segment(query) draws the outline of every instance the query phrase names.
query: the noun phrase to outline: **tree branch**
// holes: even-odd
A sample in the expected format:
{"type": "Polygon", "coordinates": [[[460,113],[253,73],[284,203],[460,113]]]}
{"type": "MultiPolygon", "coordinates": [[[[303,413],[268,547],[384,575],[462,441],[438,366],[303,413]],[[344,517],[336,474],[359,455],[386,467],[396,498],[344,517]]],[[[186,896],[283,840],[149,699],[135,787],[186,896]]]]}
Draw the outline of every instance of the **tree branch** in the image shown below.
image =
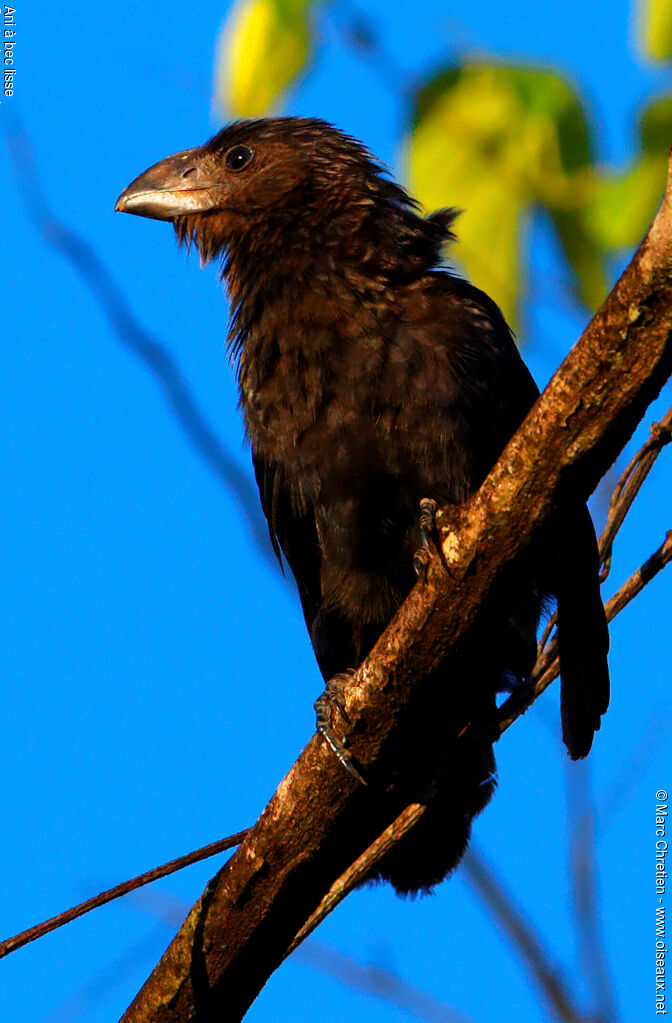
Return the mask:
{"type": "MultiPolygon", "coordinates": [[[[466,505],[438,516],[445,564],[433,558],[426,583],[418,584],[354,677],[346,697],[349,744],[371,782],[366,790],[352,781],[320,739],[313,737],[238,851],[210,883],[151,977],[124,1016],[125,1022],[206,1019],[225,1010],[228,1020],[240,1019],[326,892],[400,812],[377,784],[390,768],[390,750],[399,736],[410,695],[448,654],[452,645],[468,630],[503,567],[526,548],[553,510],[566,499],[586,499],[622,448],[672,370],[672,180],[664,202],[644,242],[616,286],[554,377],[480,490],[466,505]]],[[[466,736],[453,736],[456,756],[464,749],[466,736]]]]}
{"type": "Polygon", "coordinates": [[[484,859],[472,847],[465,855],[463,862],[467,878],[484,901],[488,909],[520,955],[527,970],[529,970],[553,1016],[562,1023],[587,1023],[586,1018],[578,1010],[570,993],[570,985],[562,970],[552,960],[530,920],[526,919],[519,906],[514,905],[511,898],[484,859]]]}

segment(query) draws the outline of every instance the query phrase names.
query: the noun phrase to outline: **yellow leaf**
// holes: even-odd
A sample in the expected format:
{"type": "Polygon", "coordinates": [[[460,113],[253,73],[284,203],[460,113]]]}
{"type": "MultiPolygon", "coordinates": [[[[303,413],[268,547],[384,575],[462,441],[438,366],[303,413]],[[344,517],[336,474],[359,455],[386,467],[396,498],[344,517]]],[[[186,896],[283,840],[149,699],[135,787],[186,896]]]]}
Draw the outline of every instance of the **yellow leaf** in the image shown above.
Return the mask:
{"type": "Polygon", "coordinates": [[[672,141],[672,95],[655,99],[642,113],[639,124],[640,152],[629,168],[622,172],[604,173],[593,201],[586,212],[591,233],[607,248],[614,250],[630,247],[639,243],[654,215],[665,187],[669,148],[672,141]]]}
{"type": "Polygon", "coordinates": [[[454,255],[471,280],[498,301],[509,321],[515,324],[526,279],[521,251],[526,212],[540,204],[550,212],[575,276],[577,294],[592,305],[602,299],[606,285],[602,253],[583,222],[583,211],[596,186],[588,129],[583,111],[570,84],[554,72],[499,64],[465,63],[440,72],[419,94],[413,133],[408,144],[410,187],[427,209],[454,205],[464,211],[456,227],[460,243],[454,255]]]}
{"type": "Polygon", "coordinates": [[[672,0],[640,0],[641,39],[645,54],[655,60],[668,61],[672,60],[672,0]]]}
{"type": "Polygon", "coordinates": [[[665,184],[666,161],[644,156],[626,172],[605,176],[594,202],[588,213],[589,226],[592,234],[603,241],[605,246],[613,251],[638,245],[650,223],[662,196],[665,184]]]}
{"type": "Polygon", "coordinates": [[[308,14],[315,0],[238,0],[224,24],[218,41],[215,70],[216,101],[228,114],[236,117],[260,116],[269,113],[282,95],[301,73],[307,63],[311,42],[311,33],[308,14]]]}

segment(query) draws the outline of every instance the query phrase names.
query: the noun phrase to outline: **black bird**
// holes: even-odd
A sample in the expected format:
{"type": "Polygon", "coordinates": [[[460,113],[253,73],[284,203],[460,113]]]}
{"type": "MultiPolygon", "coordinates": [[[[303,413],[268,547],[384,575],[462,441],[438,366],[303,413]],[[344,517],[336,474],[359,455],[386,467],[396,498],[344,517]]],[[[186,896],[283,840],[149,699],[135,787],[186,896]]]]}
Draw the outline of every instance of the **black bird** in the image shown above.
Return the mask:
{"type": "MultiPolygon", "coordinates": [[[[169,156],[142,174],[121,194],[115,209],[174,223],[179,242],[196,244],[203,264],[219,257],[232,308],[228,341],[238,362],[240,398],[263,507],[275,550],[283,553],[293,572],[319,667],[326,681],[358,666],[415,583],[414,554],[423,541],[418,511],[421,499],[431,498],[441,506],[463,502],[480,485],[539,394],[498,307],[486,294],[442,267],[442,249],[451,239],[455,211],[443,210],[424,218],[415,203],[356,140],[317,119],[278,118],[234,122],[202,146],[169,156]]],[[[563,738],[573,759],[586,756],[609,700],[608,633],[599,590],[597,543],[584,502],[569,499],[526,552],[504,575],[463,645],[423,688],[429,695],[409,720],[405,743],[406,759],[396,787],[407,800],[418,796],[419,777],[432,776],[437,783],[419,794],[430,804],[420,823],[379,863],[375,876],[390,880],[400,893],[430,888],[458,862],[469,836],[471,820],[486,803],[495,785],[492,748],[456,765],[445,737],[459,723],[494,715],[496,694],[525,679],[535,661],[538,618],[551,599],[558,600],[563,738]]]]}

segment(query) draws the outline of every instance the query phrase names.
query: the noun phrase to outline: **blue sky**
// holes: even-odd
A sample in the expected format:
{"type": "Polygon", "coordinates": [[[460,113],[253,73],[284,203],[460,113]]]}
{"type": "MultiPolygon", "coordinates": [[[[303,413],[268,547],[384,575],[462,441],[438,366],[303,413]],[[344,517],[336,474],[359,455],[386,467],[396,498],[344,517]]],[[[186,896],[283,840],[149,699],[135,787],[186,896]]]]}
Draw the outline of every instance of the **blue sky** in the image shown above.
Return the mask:
{"type": "MultiPolygon", "coordinates": [[[[252,823],[312,732],[320,681],[293,589],[261,558],[234,501],[186,442],[152,377],[115,339],[92,296],[67,264],[34,234],[4,154],[0,159],[3,232],[3,343],[0,347],[3,610],[0,620],[5,691],[0,726],[2,870],[1,938],[29,926],[100,889],[252,823]]],[[[226,304],[214,273],[185,260],[166,225],[113,214],[115,198],[131,179],[160,157],[201,142],[221,124],[210,102],[214,41],[227,6],[95,5],[79,2],[18,10],[16,94],[0,105],[3,127],[18,112],[31,136],[46,197],[59,216],[94,244],[143,326],[170,348],[208,418],[247,472],[235,387],[225,352],[226,304]]],[[[669,610],[672,576],[661,575],[612,628],[613,703],[588,765],[598,810],[597,883],[602,907],[604,945],[624,1021],[653,1018],[653,814],[656,789],[670,786],[669,610]],[[603,802],[637,744],[646,746],[628,789],[603,802]]],[[[668,75],[645,64],[634,44],[629,6],[620,0],[564,5],[488,0],[468,8],[422,0],[413,3],[362,3],[396,62],[412,76],[463,52],[488,53],[563,68],[579,84],[595,119],[602,160],[622,165],[632,152],[635,112],[646,99],[671,86],[668,75]]],[[[319,930],[319,940],[362,962],[385,966],[478,1023],[547,1020],[526,972],[459,871],[430,898],[402,902],[386,887],[355,892],[319,930]]],[[[0,964],[0,1019],[23,1023],[76,1019],[103,1021],[118,1018],[172,936],[155,913],[194,901],[221,859],[189,869],[155,886],[165,902],[127,901],[109,906],[16,953],[0,964]]],[[[573,977],[577,977],[575,932],[567,871],[567,762],[558,738],[556,687],[499,743],[499,792],[475,828],[475,840],[573,977]]],[[[403,177],[402,140],[405,112],[383,81],[343,46],[338,30],[344,7],[323,10],[316,65],[284,106],[284,112],[319,115],[360,137],[403,177]]],[[[254,1023],[278,1020],[408,1019],[404,1012],[344,986],[308,965],[291,960],[271,980],[247,1017],[254,1023]]],[[[554,241],[538,223],[531,224],[534,300],[526,312],[526,355],[541,386],[586,322],[587,312],[562,301],[554,241]]],[[[619,539],[613,573],[615,586],[657,547],[670,525],[669,455],[663,454],[619,539]]],[[[650,413],[653,419],[671,402],[669,386],[650,413]]]]}

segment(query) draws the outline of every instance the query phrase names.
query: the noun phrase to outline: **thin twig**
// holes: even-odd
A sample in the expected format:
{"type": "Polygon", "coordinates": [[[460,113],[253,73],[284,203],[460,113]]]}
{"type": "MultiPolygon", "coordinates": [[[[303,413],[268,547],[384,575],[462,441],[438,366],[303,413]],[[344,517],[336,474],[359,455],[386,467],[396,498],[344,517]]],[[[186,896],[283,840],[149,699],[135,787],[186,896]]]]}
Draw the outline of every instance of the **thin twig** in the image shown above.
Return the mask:
{"type": "MultiPolygon", "coordinates": [[[[664,754],[664,745],[672,734],[672,719],[661,720],[660,716],[653,714],[642,728],[627,755],[623,759],[616,773],[601,794],[597,803],[597,808],[592,810],[595,823],[595,831],[598,838],[611,827],[632,797],[637,785],[657,754],[664,754]]],[[[582,822],[578,821],[576,826],[580,827],[582,822]]]]}
{"type": "MultiPolygon", "coordinates": [[[[86,981],[69,994],[42,1019],[42,1023],[73,1023],[78,1019],[86,1019],[92,1016],[94,1007],[111,994],[137,972],[141,970],[146,961],[155,957],[165,943],[167,930],[164,923],[160,922],[120,954],[109,960],[86,981]]],[[[189,907],[185,906],[184,916],[189,907]]]]}
{"type": "Polygon", "coordinates": [[[553,963],[551,956],[531,922],[515,904],[502,883],[495,875],[480,853],[476,852],[472,846],[463,857],[463,867],[469,880],[520,954],[530,970],[551,1012],[562,1023],[584,1023],[584,1018],[574,1005],[568,979],[558,965],[553,963]]]}
{"type": "Polygon", "coordinates": [[[385,46],[379,33],[370,18],[355,6],[342,0],[336,10],[331,12],[332,19],[345,45],[373,70],[381,82],[397,99],[405,103],[415,85],[415,81],[385,46]]]}
{"type": "Polygon", "coordinates": [[[600,538],[600,555],[603,566],[601,577],[602,582],[607,578],[611,565],[613,542],[624,521],[627,514],[663,447],[672,442],[672,406],[659,423],[652,424],[649,438],[632,459],[624,471],[612,494],[606,523],[600,538]]]}
{"type": "Polygon", "coordinates": [[[160,878],[164,877],[176,871],[240,844],[247,832],[245,830],[212,843],[200,849],[180,857],[101,893],[42,923],[32,927],[12,937],[0,942],[0,959],[31,942],[87,913],[160,878]]]}
{"type": "Polygon", "coordinates": [[[589,794],[589,764],[585,761],[567,770],[569,817],[573,824],[568,833],[570,873],[579,957],[583,975],[590,984],[593,1008],[590,1015],[591,1023],[618,1023],[620,1015],[615,995],[615,987],[609,971],[602,932],[598,878],[596,871],[594,817],[589,794]]]}

